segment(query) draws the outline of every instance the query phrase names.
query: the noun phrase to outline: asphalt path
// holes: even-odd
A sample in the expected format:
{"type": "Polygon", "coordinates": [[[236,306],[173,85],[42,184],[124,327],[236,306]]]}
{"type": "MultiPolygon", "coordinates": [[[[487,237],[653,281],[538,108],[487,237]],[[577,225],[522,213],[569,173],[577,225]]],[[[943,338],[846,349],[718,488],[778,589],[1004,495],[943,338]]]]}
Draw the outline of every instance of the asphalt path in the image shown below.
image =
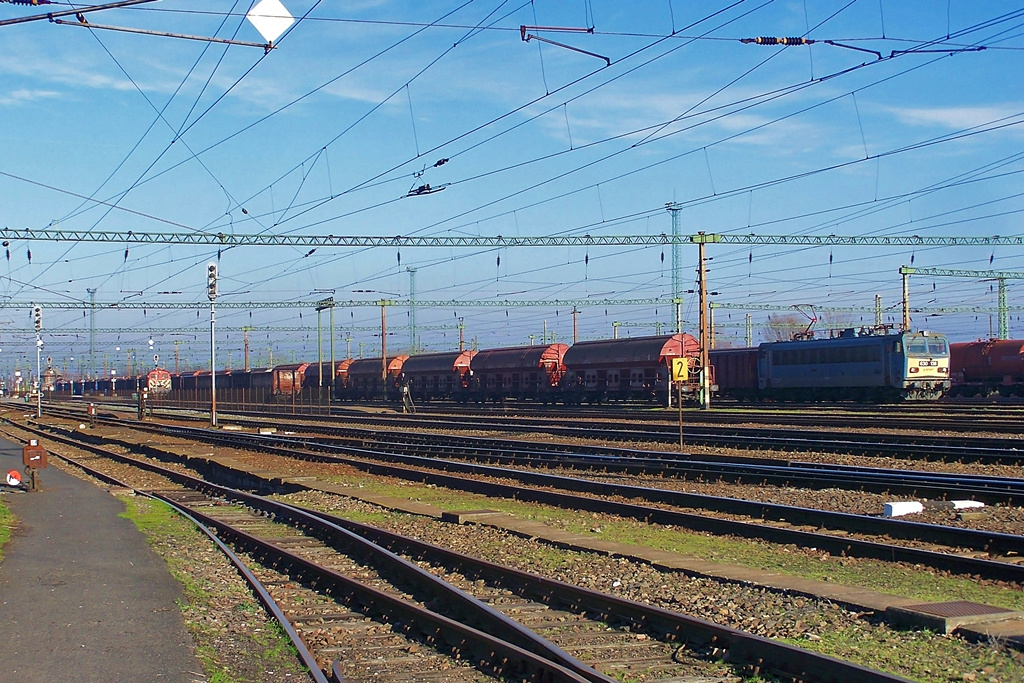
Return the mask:
{"type": "MultiPolygon", "coordinates": [[[[143,536],[129,520],[117,516],[124,510],[123,503],[103,489],[51,466],[39,472],[40,491],[28,493],[0,485],[0,497],[16,517],[16,528],[0,559],[0,679],[7,683],[69,681],[159,681],[188,683],[207,680],[195,655],[195,649],[176,601],[182,597],[182,586],[170,576],[165,562],[149,548],[143,536]]],[[[0,483],[11,469],[23,473],[22,446],[0,438],[0,483]]]]}

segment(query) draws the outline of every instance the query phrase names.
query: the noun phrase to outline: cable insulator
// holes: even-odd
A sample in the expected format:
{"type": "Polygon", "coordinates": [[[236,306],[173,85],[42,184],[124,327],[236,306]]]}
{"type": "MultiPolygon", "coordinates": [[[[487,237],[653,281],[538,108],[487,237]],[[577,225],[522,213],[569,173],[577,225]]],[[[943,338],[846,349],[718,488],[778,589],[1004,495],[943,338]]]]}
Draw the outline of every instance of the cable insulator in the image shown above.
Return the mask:
{"type": "Polygon", "coordinates": [[[754,43],[760,45],[782,45],[786,46],[801,45],[809,45],[814,43],[814,40],[798,37],[780,37],[760,36],[762,37],[740,39],[744,43],[754,43]]]}

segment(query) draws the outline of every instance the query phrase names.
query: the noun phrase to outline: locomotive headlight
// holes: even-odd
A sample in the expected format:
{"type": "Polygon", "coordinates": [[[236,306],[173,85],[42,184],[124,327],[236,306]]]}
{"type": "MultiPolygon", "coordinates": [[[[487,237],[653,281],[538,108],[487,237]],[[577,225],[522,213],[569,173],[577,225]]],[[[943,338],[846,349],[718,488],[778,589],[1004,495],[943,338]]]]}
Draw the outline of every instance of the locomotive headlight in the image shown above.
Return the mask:
{"type": "Polygon", "coordinates": [[[919,371],[921,370],[917,367],[911,367],[910,366],[909,371],[912,374],[921,372],[919,371]]]}

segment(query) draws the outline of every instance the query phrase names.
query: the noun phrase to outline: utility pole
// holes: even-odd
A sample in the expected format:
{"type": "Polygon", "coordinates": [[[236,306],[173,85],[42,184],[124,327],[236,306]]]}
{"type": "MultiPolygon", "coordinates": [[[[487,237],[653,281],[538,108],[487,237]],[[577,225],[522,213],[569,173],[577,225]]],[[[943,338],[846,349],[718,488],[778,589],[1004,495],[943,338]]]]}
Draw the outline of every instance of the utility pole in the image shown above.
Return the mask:
{"type": "Polygon", "coordinates": [[[414,355],[417,350],[416,310],[416,275],[417,269],[413,267],[407,267],[406,270],[409,274],[409,305],[410,355],[414,355]]]}
{"type": "Polygon", "coordinates": [[[211,399],[210,422],[211,427],[217,427],[216,402],[216,375],[215,352],[215,303],[218,293],[218,269],[216,263],[208,263],[207,268],[207,292],[210,303],[210,339],[211,349],[210,354],[211,382],[211,399]]]}
{"type": "Polygon", "coordinates": [[[37,404],[36,417],[41,419],[42,413],[41,401],[42,389],[42,382],[40,357],[42,344],[41,334],[42,326],[42,308],[36,305],[33,309],[33,319],[36,332],[36,355],[37,365],[36,369],[37,399],[37,404]]]}
{"type": "Polygon", "coordinates": [[[715,349],[715,334],[714,311],[713,309],[709,309],[708,313],[709,335],[709,349],[715,349]]]}
{"type": "Polygon", "coordinates": [[[752,347],[753,338],[752,331],[752,318],[751,314],[747,313],[745,317],[746,333],[746,347],[748,348],[752,347]]]}
{"type": "Polygon", "coordinates": [[[881,295],[875,295],[875,324],[876,328],[880,328],[883,324],[882,303],[882,299],[881,295]]]}
{"type": "Polygon", "coordinates": [[[1004,340],[1009,338],[1006,283],[1004,277],[998,278],[998,298],[999,320],[999,338],[1004,340]]]}
{"type": "Polygon", "coordinates": [[[380,302],[381,310],[381,329],[382,369],[382,386],[384,397],[385,401],[387,397],[387,353],[386,338],[387,334],[386,327],[386,309],[387,301],[382,299],[380,302]]]}
{"type": "Polygon", "coordinates": [[[672,234],[673,238],[672,251],[672,298],[675,310],[676,328],[676,334],[680,334],[682,321],[681,314],[681,246],[679,242],[680,232],[680,219],[679,215],[682,207],[676,202],[666,203],[666,208],[672,215],[672,234]]]}
{"type": "Polygon", "coordinates": [[[901,266],[900,271],[902,278],[902,325],[901,330],[907,333],[910,329],[909,291],[909,272],[905,272],[905,268],[901,266]]]}
{"type": "MultiPolygon", "coordinates": [[[[458,326],[459,332],[459,349],[460,353],[464,351],[464,331],[465,327],[464,322],[464,318],[460,317],[458,326]]],[[[531,346],[532,344],[532,334],[531,336],[531,346]]]]}
{"type": "Polygon", "coordinates": [[[95,299],[97,288],[86,288],[90,298],[90,340],[89,363],[89,371],[92,379],[96,380],[95,349],[95,314],[96,306],[95,299]]]}
{"type": "Polygon", "coordinates": [[[710,373],[709,360],[710,334],[708,316],[708,303],[706,259],[706,242],[715,236],[706,236],[703,232],[699,232],[696,238],[698,249],[699,309],[700,357],[700,401],[702,410],[710,408],[710,373]]]}
{"type": "Polygon", "coordinates": [[[244,371],[248,373],[250,369],[249,358],[249,339],[248,335],[250,328],[248,327],[243,327],[243,337],[244,359],[244,371]]]}
{"type": "Polygon", "coordinates": [[[572,310],[573,326],[573,344],[577,344],[577,318],[579,311],[575,305],[572,310]]]}

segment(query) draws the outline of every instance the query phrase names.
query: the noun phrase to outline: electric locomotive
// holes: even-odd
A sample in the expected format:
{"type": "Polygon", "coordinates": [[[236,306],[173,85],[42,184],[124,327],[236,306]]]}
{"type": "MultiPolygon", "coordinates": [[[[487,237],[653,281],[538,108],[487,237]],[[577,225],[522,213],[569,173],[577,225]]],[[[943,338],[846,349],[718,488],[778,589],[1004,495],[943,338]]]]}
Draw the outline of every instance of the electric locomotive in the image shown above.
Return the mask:
{"type": "Polygon", "coordinates": [[[949,359],[949,345],[945,336],[927,331],[880,334],[845,329],[838,338],[764,343],[759,346],[757,358],[759,393],[766,398],[797,400],[860,400],[864,401],[935,400],[950,388],[949,359]]]}

